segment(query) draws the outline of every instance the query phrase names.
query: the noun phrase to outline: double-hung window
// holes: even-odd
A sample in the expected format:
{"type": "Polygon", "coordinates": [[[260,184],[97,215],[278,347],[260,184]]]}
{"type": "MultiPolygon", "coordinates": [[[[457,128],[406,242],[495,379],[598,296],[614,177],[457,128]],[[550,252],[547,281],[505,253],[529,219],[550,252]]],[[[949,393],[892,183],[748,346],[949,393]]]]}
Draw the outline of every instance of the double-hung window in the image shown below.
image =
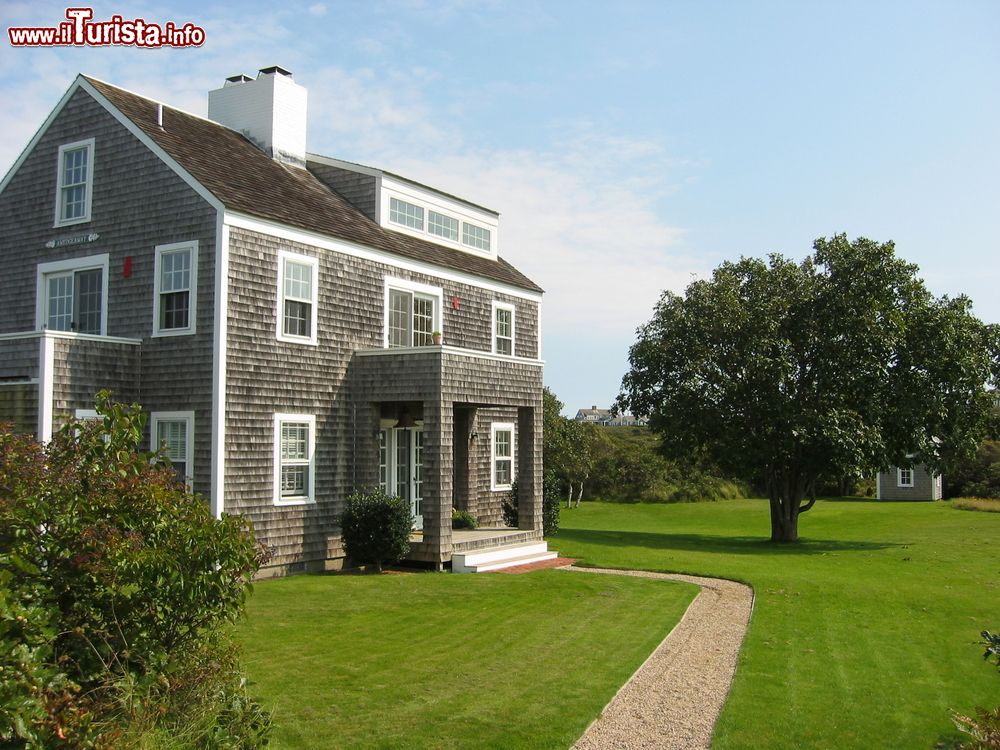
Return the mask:
{"type": "Polygon", "coordinates": [[[897,483],[898,487],[914,487],[913,474],[913,468],[898,468],[898,479],[897,483]]]}
{"type": "Polygon", "coordinates": [[[197,241],[159,245],[155,248],[154,290],[154,336],[189,334],[195,332],[196,295],[197,291],[197,241]]]}
{"type": "Polygon", "coordinates": [[[279,259],[277,329],[278,340],[296,343],[317,344],[317,336],[318,258],[279,251],[279,259]]]}
{"type": "Polygon", "coordinates": [[[164,456],[169,459],[178,479],[185,482],[189,488],[192,486],[194,438],[194,411],[179,411],[177,412],[152,412],[150,421],[151,445],[152,450],[162,450],[164,456]]]}
{"type": "Polygon", "coordinates": [[[60,146],[58,152],[58,163],[55,226],[60,226],[86,222],[91,218],[93,176],[94,146],[95,140],[93,138],[60,146]]]}
{"type": "Polygon", "coordinates": [[[493,490],[509,490],[513,482],[513,445],[514,425],[510,423],[494,423],[491,428],[492,471],[491,484],[493,490]]]}
{"type": "Polygon", "coordinates": [[[440,329],[440,315],[442,296],[442,289],[397,279],[386,279],[385,346],[389,348],[399,348],[429,346],[433,344],[433,333],[440,329]]]}
{"type": "Polygon", "coordinates": [[[315,501],[315,419],[314,415],[292,414],[275,414],[274,419],[274,501],[275,505],[311,503],[315,501]]]}
{"type": "Polygon", "coordinates": [[[511,356],[514,354],[514,334],[515,312],[514,306],[506,303],[493,302],[493,349],[494,353],[511,356]]]}
{"type": "Polygon", "coordinates": [[[106,335],[108,254],[98,255],[39,264],[37,268],[36,309],[36,324],[38,328],[101,335],[106,335]]]}

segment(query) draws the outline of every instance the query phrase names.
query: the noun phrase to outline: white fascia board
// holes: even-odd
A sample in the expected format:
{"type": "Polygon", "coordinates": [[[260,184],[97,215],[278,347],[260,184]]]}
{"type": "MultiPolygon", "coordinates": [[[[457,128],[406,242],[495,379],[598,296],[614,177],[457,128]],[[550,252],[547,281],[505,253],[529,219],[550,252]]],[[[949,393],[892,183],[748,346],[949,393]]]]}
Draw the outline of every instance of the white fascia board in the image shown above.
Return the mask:
{"type": "Polygon", "coordinates": [[[307,152],[306,157],[306,163],[313,162],[371,176],[378,177],[383,174],[381,170],[356,163],[317,154],[307,152]]]}
{"type": "Polygon", "coordinates": [[[391,267],[432,276],[446,280],[478,287],[537,303],[541,302],[542,294],[490,279],[424,262],[409,259],[384,251],[342,240],[334,239],[322,234],[301,229],[235,212],[226,212],[225,220],[228,226],[257,232],[290,241],[303,243],[335,252],[384,264],[391,267]]]}
{"type": "Polygon", "coordinates": [[[84,90],[91,96],[123,126],[201,197],[218,211],[224,211],[224,207],[221,201],[160,147],[139,127],[119,110],[101,93],[82,77],[78,77],[74,85],[84,90]]]}
{"type": "Polygon", "coordinates": [[[229,249],[229,227],[225,222],[226,214],[220,209],[217,213],[216,234],[213,345],[212,408],[211,438],[212,442],[211,481],[210,501],[213,515],[220,519],[224,511],[226,426],[227,348],[229,249]]]}

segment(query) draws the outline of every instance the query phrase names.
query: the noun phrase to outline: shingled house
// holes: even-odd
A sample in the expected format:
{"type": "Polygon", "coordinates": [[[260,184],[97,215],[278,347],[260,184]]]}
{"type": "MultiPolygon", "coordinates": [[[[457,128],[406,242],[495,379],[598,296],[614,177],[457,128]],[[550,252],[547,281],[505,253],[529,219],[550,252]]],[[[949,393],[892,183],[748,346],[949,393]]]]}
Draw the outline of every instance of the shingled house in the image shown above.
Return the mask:
{"type": "Polygon", "coordinates": [[[943,498],[942,476],[931,472],[925,465],[917,463],[909,467],[892,467],[888,470],[879,472],[876,478],[876,499],[883,500],[935,501],[943,498]]]}
{"type": "Polygon", "coordinates": [[[117,400],[138,401],[150,414],[150,444],[167,446],[168,454],[196,492],[208,498],[214,513],[245,513],[274,553],[269,574],[339,566],[344,556],[336,517],[351,490],[379,485],[409,500],[417,520],[412,557],[437,566],[476,567],[472,548],[484,547],[491,565],[541,554],[541,289],[498,255],[501,237],[498,213],[385,171],[306,153],[306,91],[282,68],[271,67],[252,78],[237,75],[209,94],[208,120],[82,75],[74,81],[0,184],[0,311],[0,417],[46,441],[68,418],[89,416],[97,389],[110,388],[117,400]],[[521,529],[500,530],[499,502],[517,477],[521,529]],[[451,529],[451,507],[468,510],[492,531],[463,539],[451,529]]]}

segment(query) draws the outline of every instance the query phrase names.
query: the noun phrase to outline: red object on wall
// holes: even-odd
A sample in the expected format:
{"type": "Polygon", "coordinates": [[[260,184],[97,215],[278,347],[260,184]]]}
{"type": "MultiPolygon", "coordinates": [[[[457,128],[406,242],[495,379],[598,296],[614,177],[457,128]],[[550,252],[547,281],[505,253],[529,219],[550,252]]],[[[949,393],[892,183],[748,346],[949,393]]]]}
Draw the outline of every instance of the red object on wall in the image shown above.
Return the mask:
{"type": "Polygon", "coordinates": [[[457,295],[454,295],[452,301],[452,306],[455,310],[459,309],[460,303],[459,304],[459,299],[457,295]]]}
{"type": "Polygon", "coordinates": [[[123,278],[130,278],[132,274],[132,264],[133,260],[132,256],[126,256],[123,261],[122,274],[123,278]]]}

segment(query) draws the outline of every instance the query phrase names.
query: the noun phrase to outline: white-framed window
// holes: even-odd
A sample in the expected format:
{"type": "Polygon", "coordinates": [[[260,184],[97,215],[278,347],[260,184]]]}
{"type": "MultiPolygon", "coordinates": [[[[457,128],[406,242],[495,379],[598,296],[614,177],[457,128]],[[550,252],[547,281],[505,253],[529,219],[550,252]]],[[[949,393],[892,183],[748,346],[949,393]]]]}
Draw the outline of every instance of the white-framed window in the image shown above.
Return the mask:
{"type": "Polygon", "coordinates": [[[404,201],[395,197],[390,197],[390,221],[405,226],[419,230],[424,230],[424,211],[423,207],[404,201]]]}
{"type": "Polygon", "coordinates": [[[462,229],[462,242],[467,246],[486,251],[490,251],[490,230],[468,222],[463,222],[462,229]]]}
{"type": "Polygon", "coordinates": [[[88,139],[61,145],[58,150],[56,202],[54,226],[58,227],[90,221],[91,215],[95,138],[88,139]]]}
{"type": "Polygon", "coordinates": [[[514,425],[510,423],[492,423],[491,428],[491,449],[492,459],[491,486],[492,490],[510,490],[513,481],[514,435],[514,425]]]}
{"type": "Polygon", "coordinates": [[[198,258],[198,241],[190,241],[156,246],[154,265],[154,311],[153,336],[163,336],[193,334],[196,329],[197,272],[198,258]]]}
{"type": "Polygon", "coordinates": [[[492,328],[493,352],[499,354],[513,356],[515,351],[514,347],[515,325],[515,307],[511,304],[494,301],[492,305],[492,312],[493,324],[492,328]]]}
{"type": "Polygon", "coordinates": [[[152,412],[150,416],[150,446],[153,451],[162,449],[164,454],[171,462],[172,466],[178,477],[186,483],[189,489],[193,486],[194,462],[194,411],[163,411],[161,412],[152,412]]]}
{"type": "Polygon", "coordinates": [[[317,310],[319,263],[317,258],[279,250],[278,274],[277,339],[281,341],[313,345],[317,345],[317,310]]]}
{"type": "Polygon", "coordinates": [[[107,325],[107,285],[109,265],[109,257],[107,253],[97,255],[38,264],[36,283],[36,328],[102,335],[106,335],[107,325]]]}
{"type": "Polygon", "coordinates": [[[914,485],[913,468],[903,468],[901,467],[897,469],[897,487],[913,487],[914,485]]]}
{"type": "Polygon", "coordinates": [[[274,414],[274,497],[273,501],[275,505],[295,505],[315,502],[315,416],[304,414],[274,414]]]}
{"type": "Polygon", "coordinates": [[[446,239],[457,242],[459,237],[459,221],[452,217],[429,209],[428,216],[428,232],[446,239]]]}
{"type": "Polygon", "coordinates": [[[439,287],[435,287],[406,280],[386,277],[385,283],[384,347],[389,348],[402,348],[428,346],[433,344],[432,333],[441,330],[441,313],[443,298],[443,290],[439,287]]]}

